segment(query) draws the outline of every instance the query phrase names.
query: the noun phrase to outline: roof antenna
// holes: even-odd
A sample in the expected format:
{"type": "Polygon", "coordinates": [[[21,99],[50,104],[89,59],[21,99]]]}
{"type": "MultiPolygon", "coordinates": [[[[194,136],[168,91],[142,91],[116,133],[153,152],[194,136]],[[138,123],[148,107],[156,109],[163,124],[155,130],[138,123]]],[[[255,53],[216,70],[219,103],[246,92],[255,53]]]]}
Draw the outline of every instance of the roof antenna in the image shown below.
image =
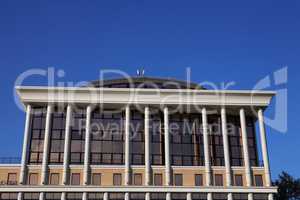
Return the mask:
{"type": "Polygon", "coordinates": [[[139,77],[143,77],[145,72],[144,68],[139,68],[141,69],[137,69],[137,76],[139,77]]]}

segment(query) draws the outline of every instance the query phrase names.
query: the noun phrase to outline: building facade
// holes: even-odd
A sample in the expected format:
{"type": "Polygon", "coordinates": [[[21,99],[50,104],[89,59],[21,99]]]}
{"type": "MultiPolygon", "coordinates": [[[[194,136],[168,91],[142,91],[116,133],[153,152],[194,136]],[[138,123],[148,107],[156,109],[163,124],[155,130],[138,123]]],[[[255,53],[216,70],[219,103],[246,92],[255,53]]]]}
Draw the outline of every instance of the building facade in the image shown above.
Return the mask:
{"type": "Polygon", "coordinates": [[[272,200],[277,189],[272,185],[271,180],[263,112],[268,106],[275,93],[271,91],[208,90],[196,84],[170,79],[137,77],[129,79],[120,79],[101,81],[94,81],[83,87],[41,87],[21,86],[15,87],[26,112],[22,157],[20,164],[0,164],[1,199],[78,200],[100,199],[107,200],[129,199],[136,200],[161,200],[196,200],[200,199],[231,200],[247,199],[252,200],[272,200]]]}

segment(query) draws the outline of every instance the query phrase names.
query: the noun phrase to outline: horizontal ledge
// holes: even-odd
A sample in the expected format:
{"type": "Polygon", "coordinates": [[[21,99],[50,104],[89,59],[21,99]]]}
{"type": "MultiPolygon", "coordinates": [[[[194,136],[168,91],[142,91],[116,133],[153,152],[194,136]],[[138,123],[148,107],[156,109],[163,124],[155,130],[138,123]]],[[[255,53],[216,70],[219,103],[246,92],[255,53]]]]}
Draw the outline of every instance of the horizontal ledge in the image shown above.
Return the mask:
{"type": "Polygon", "coordinates": [[[218,187],[214,186],[208,187],[189,187],[167,186],[158,187],[156,186],[127,186],[109,187],[101,186],[103,187],[91,186],[35,186],[29,185],[31,186],[4,186],[0,187],[0,192],[151,192],[155,193],[160,192],[164,193],[167,192],[176,192],[189,193],[187,192],[196,193],[277,193],[277,187],[218,187]]]}

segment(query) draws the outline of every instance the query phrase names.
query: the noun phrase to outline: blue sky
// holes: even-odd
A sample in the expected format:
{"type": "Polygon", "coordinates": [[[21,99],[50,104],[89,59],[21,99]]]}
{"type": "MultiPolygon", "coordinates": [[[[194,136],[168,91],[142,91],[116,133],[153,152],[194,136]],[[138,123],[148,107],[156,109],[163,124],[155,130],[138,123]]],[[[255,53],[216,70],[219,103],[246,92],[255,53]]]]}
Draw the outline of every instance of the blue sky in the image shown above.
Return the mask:
{"type": "MultiPolygon", "coordinates": [[[[66,71],[64,77],[56,77],[56,81],[71,81],[75,82],[93,80],[99,78],[99,70],[106,69],[116,69],[123,70],[133,76],[137,68],[143,66],[148,76],[174,77],[185,80],[185,69],[190,66],[192,80],[196,82],[210,81],[218,85],[224,82],[236,82],[230,89],[252,89],[258,81],[283,67],[288,65],[288,83],[279,86],[273,85],[269,89],[288,89],[288,132],[283,134],[267,126],[271,168],[274,179],[281,170],[285,170],[293,175],[300,177],[300,136],[298,131],[299,119],[299,105],[300,99],[298,78],[300,74],[299,64],[300,42],[300,2],[295,0],[287,1],[165,1],[74,1],[24,1],[2,0],[0,4],[0,68],[1,72],[0,101],[1,108],[0,123],[1,136],[0,145],[0,156],[20,156],[25,116],[15,105],[13,94],[15,80],[22,72],[34,68],[45,69],[52,67],[66,71]]],[[[39,76],[32,76],[25,80],[24,85],[47,85],[47,78],[39,76]]],[[[265,115],[272,117],[275,107],[273,102],[265,115]]]]}

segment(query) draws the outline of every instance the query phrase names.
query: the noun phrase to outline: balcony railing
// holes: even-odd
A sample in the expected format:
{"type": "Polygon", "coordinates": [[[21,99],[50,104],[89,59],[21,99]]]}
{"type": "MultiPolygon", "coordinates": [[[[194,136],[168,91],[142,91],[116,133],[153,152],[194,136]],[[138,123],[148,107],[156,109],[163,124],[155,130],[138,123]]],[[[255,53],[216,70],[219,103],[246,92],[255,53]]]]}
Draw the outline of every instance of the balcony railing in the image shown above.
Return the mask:
{"type": "Polygon", "coordinates": [[[21,158],[19,157],[0,157],[0,164],[17,164],[21,163],[21,158]]]}

